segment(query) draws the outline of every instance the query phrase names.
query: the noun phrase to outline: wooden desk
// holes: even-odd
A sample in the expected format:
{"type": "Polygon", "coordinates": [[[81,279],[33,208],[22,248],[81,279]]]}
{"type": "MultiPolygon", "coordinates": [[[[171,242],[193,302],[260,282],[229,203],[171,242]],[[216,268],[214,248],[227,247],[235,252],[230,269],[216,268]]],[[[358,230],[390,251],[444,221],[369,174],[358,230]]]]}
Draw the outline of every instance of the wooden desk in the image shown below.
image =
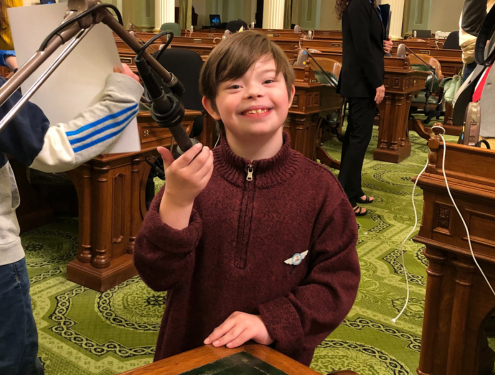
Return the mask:
{"type": "Polygon", "coordinates": [[[407,158],[410,154],[411,147],[408,133],[409,113],[413,95],[425,87],[425,82],[429,72],[426,72],[414,70],[410,67],[408,58],[402,59],[385,57],[385,72],[384,85],[386,90],[384,99],[378,106],[380,113],[380,119],[378,139],[378,144],[373,155],[374,160],[398,163],[407,158]]]}
{"type": "MultiPolygon", "coordinates": [[[[247,344],[235,349],[229,349],[224,347],[216,348],[210,345],[201,347],[142,367],[122,373],[121,375],[178,375],[188,371],[193,370],[235,354],[245,352],[265,362],[289,375],[321,375],[321,374],[282,354],[264,345],[252,344],[247,344]]],[[[253,374],[255,373],[253,368],[253,374]]]]}
{"type": "Polygon", "coordinates": [[[319,136],[317,129],[317,120],[320,112],[324,110],[340,110],[342,103],[342,97],[337,93],[335,88],[318,83],[311,68],[308,66],[304,68],[294,67],[295,77],[295,96],[286,121],[283,128],[291,135],[291,147],[311,159],[316,160],[316,147],[320,145],[319,136]]]}
{"type": "MultiPolygon", "coordinates": [[[[77,257],[67,266],[67,278],[72,281],[98,291],[105,291],[137,274],[132,257],[135,238],[146,213],[145,188],[150,168],[144,159],[151,155],[157,156],[156,147],[170,145],[171,135],[168,129],[158,127],[151,117],[149,112],[139,112],[138,117],[139,131],[141,139],[142,151],[133,153],[107,154],[100,155],[68,173],[77,191],[79,208],[79,243],[77,257]]],[[[200,112],[187,110],[182,123],[189,133],[195,117],[202,114],[200,112]]]]}
{"type": "MultiPolygon", "coordinates": [[[[447,193],[442,170],[443,146],[440,138],[433,134],[428,143],[430,150],[428,167],[418,182],[424,193],[423,219],[419,233],[414,240],[427,246],[423,252],[429,262],[427,273],[426,295],[419,368],[416,372],[421,375],[466,375],[491,374],[494,356],[480,330],[495,310],[495,298],[482,277],[471,256],[464,227],[447,193]]],[[[447,143],[445,169],[452,194],[470,231],[473,250],[479,263],[491,284],[495,286],[495,174],[493,170],[495,151],[447,143]]]]}

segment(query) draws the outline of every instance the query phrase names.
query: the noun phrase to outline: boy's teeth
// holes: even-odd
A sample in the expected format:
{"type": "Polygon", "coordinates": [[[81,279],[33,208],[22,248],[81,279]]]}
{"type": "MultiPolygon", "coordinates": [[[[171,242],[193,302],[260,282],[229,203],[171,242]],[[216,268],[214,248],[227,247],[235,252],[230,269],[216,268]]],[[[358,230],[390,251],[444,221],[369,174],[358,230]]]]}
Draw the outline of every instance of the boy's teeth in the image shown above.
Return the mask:
{"type": "Polygon", "coordinates": [[[247,111],[247,114],[257,114],[264,113],[268,110],[266,109],[256,109],[258,110],[253,110],[247,111]]]}

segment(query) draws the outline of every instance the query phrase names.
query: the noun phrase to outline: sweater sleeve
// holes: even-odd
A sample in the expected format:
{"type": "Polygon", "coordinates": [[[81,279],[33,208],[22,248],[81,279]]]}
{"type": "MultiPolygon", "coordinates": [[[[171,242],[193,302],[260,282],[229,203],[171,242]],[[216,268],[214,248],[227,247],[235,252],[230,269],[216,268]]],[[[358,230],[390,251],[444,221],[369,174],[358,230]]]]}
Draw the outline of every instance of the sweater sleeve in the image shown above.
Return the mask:
{"type": "Polygon", "coordinates": [[[371,26],[370,19],[370,11],[374,11],[367,0],[350,1],[347,9],[350,28],[355,51],[357,55],[357,62],[365,74],[371,85],[375,89],[383,85],[383,74],[374,63],[372,57],[373,55],[371,51],[372,47],[369,32],[371,26]]]}
{"type": "Polygon", "coordinates": [[[159,193],[155,196],[148,212],[145,217],[140,231],[136,238],[134,249],[134,264],[143,281],[152,289],[158,291],[170,290],[182,280],[191,275],[193,270],[195,259],[194,251],[198,244],[202,234],[202,221],[197,211],[193,209],[189,226],[181,230],[175,229],[162,222],[159,212],[160,205],[164,191],[164,186],[159,193]]]}
{"type": "MultiPolygon", "coordinates": [[[[120,134],[135,116],[138,110],[138,102],[143,91],[143,87],[130,77],[117,73],[112,73],[107,78],[104,91],[99,101],[81,113],[74,119],[66,123],[61,123],[51,126],[48,120],[40,108],[34,104],[29,102],[24,105],[19,112],[0,132],[0,149],[11,155],[24,164],[33,168],[47,172],[59,172],[72,169],[98,155],[117,140],[120,134]]],[[[0,109],[0,118],[3,118],[22,96],[19,92],[15,92],[0,109]]]]}
{"type": "Polygon", "coordinates": [[[312,245],[309,252],[310,262],[308,274],[301,284],[292,290],[290,294],[259,306],[260,315],[269,333],[275,342],[275,349],[286,355],[293,357],[297,356],[306,349],[314,349],[337,327],[349,312],[356,297],[360,276],[360,268],[356,249],[357,233],[356,220],[347,198],[342,193],[337,195],[338,199],[328,197],[315,224],[313,232],[312,245]]]}

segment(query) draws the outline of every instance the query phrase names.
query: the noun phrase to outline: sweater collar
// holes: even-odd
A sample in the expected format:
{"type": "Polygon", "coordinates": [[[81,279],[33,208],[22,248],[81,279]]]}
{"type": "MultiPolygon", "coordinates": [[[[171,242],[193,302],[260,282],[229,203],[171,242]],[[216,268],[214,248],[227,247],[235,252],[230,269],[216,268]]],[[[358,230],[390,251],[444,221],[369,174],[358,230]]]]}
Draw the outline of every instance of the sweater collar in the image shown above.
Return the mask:
{"type": "Polygon", "coordinates": [[[283,145],[276,155],[271,158],[252,161],[241,157],[235,154],[231,149],[225,137],[221,137],[220,146],[214,149],[214,168],[223,178],[237,186],[244,186],[248,172],[249,166],[252,165],[253,175],[253,181],[257,188],[267,188],[283,182],[290,178],[295,172],[298,160],[297,153],[290,148],[291,139],[288,133],[283,132],[283,145]]]}

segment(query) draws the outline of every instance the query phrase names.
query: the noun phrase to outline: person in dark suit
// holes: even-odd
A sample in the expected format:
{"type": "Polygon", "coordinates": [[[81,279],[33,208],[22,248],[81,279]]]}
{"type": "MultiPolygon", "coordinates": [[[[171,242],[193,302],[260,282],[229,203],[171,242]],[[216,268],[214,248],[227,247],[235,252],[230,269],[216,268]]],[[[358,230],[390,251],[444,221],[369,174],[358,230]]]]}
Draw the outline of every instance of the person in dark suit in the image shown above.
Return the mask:
{"type": "Polygon", "coordinates": [[[362,216],[368,213],[366,209],[357,205],[359,203],[372,203],[374,198],[364,195],[361,184],[361,174],[365,153],[371,138],[373,122],[376,112],[376,106],[384,99],[385,89],[383,84],[384,76],[384,54],[389,53],[392,47],[392,43],[386,36],[380,13],[375,4],[375,0],[336,0],[336,10],[337,18],[342,20],[343,48],[343,62],[337,91],[348,100],[349,105],[348,122],[343,144],[339,180],[343,187],[354,210],[356,216],[362,216]]]}

